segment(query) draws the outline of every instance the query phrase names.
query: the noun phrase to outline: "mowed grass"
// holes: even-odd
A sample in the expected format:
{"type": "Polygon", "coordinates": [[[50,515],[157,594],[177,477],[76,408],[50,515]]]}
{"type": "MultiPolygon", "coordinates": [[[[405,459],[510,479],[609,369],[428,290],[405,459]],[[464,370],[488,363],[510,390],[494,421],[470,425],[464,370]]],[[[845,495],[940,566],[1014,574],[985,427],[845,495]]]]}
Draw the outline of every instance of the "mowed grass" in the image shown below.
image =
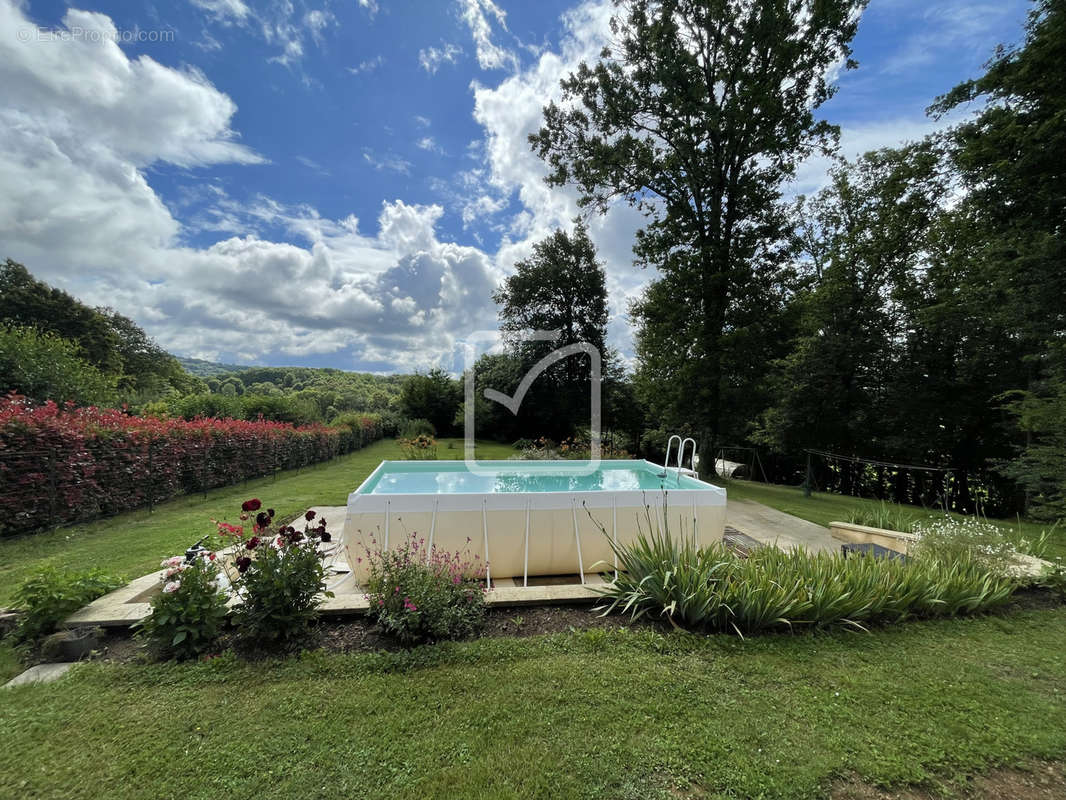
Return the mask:
{"type": "MultiPolygon", "coordinates": [[[[727,489],[727,497],[758,502],[826,527],[831,521],[847,521],[849,513],[860,508],[876,509],[883,501],[817,492],[812,492],[810,499],[805,497],[802,488],[742,480],[716,481],[727,489]]],[[[1053,526],[1024,520],[993,519],[988,520],[1008,530],[1016,537],[1035,542],[1044,531],[1050,531],[1046,558],[1066,557],[1066,525],[1053,526]]],[[[888,503],[889,508],[915,521],[943,515],[940,510],[888,503]]],[[[957,518],[962,518],[957,514],[951,514],[957,518]]]]}
{"type": "MultiPolygon", "coordinates": [[[[311,506],[346,506],[348,496],[382,460],[403,458],[396,440],[384,440],[332,461],[281,474],[277,479],[267,478],[211,491],[205,501],[203,495],[179,497],[155,508],[154,512],[139,511],[97,521],[11,539],[0,539],[0,607],[10,604],[18,584],[35,569],[48,564],[61,568],[81,570],[96,567],[130,580],[157,568],[161,559],[177,554],[213,529],[210,518],[236,520],[241,502],[255,495],[283,516],[296,514],[311,506]]],[[[515,453],[511,446],[479,441],[476,452],[479,458],[507,458],[515,453]]],[[[438,442],[438,459],[456,459],[464,457],[462,439],[443,439],[438,442]]],[[[344,520],[329,521],[338,526],[344,520]]]]}
{"type": "Polygon", "coordinates": [[[833,777],[854,774],[881,785],[954,780],[977,769],[1066,755],[1066,608],[969,619],[917,622],[866,634],[778,635],[742,640],[735,637],[596,630],[522,639],[486,639],[420,648],[403,654],[329,655],[319,652],[276,662],[243,663],[230,656],[188,665],[83,665],[57,684],[8,690],[0,704],[0,796],[28,798],[403,798],[680,797],[823,798],[833,777]]]}

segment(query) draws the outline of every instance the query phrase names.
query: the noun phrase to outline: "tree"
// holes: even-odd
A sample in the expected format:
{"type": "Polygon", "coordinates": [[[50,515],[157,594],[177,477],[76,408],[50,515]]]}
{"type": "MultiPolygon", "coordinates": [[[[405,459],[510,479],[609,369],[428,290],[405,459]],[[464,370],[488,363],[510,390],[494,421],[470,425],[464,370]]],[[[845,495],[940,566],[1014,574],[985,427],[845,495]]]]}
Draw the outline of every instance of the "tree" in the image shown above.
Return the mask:
{"type": "MultiPolygon", "coordinates": [[[[1061,66],[1066,60],[1066,1],[1040,0],[1030,13],[1022,46],[999,46],[982,76],[957,86],[930,107],[933,114],[943,114],[966,103],[984,99],[986,105],[976,116],[952,129],[945,140],[963,194],[954,215],[955,234],[966,255],[962,297],[955,314],[974,323],[964,342],[987,405],[981,427],[970,431],[972,441],[1002,446],[1010,434],[1022,457],[1016,468],[1006,467],[1003,472],[1022,483],[1038,503],[1045,497],[1052,506],[1057,502],[1045,487],[1066,484],[1066,468],[1062,459],[1047,458],[1046,443],[1057,441],[1049,424],[1061,384],[1061,344],[1066,335],[1066,309],[1061,301],[1066,294],[1066,235],[1062,222],[1066,215],[1066,80],[1061,66]],[[997,413],[1000,395],[1015,389],[1012,417],[1019,425],[1007,432],[997,413]]],[[[976,394],[964,384],[958,393],[968,399],[976,394]]],[[[987,458],[997,452],[985,444],[979,454],[987,458]]]]}
{"type": "Polygon", "coordinates": [[[205,386],[200,379],[187,373],[178,360],[161,348],[132,320],[108,308],[91,308],[70,295],[34,278],[24,266],[8,259],[0,267],[0,320],[14,325],[33,326],[42,331],[54,333],[78,346],[84,359],[102,372],[117,378],[117,387],[124,400],[138,404],[176,393],[181,394],[205,391],[205,386]]]}
{"type": "Polygon", "coordinates": [[[81,349],[84,357],[89,363],[106,373],[119,374],[123,367],[118,338],[112,326],[104,315],[82,303],[69,294],[34,278],[23,265],[8,259],[0,267],[0,319],[14,325],[33,326],[43,331],[50,331],[65,339],[75,342],[81,349]]]}
{"type": "Polygon", "coordinates": [[[114,402],[117,394],[115,377],[102,372],[82,358],[80,348],[74,343],[49,332],[43,333],[32,327],[8,326],[0,325],[0,394],[16,392],[37,401],[53,400],[59,403],[70,401],[80,405],[108,405],[114,402]]]}
{"type": "MultiPolygon", "coordinates": [[[[921,302],[919,271],[928,267],[930,229],[946,191],[940,172],[940,152],[929,142],[902,149],[868,153],[853,162],[843,162],[830,173],[830,184],[813,198],[798,201],[796,231],[801,253],[799,290],[791,303],[797,314],[797,330],[787,356],[777,362],[773,380],[773,404],[766,410],[754,440],[779,452],[796,453],[805,448],[821,448],[852,454],[887,456],[885,439],[899,422],[886,398],[896,380],[900,345],[912,330],[910,310],[921,302]]],[[[911,383],[906,391],[922,390],[911,383]]]]}
{"type": "Polygon", "coordinates": [[[1030,390],[1019,390],[1008,395],[1007,409],[1015,417],[1020,428],[1027,436],[1027,442],[1017,458],[1001,466],[1002,471],[1023,487],[1029,500],[1028,509],[1036,518],[1051,521],[1066,517],[1066,346],[1058,346],[1052,353],[1047,366],[1047,378],[1030,390]]]}
{"type": "Polygon", "coordinates": [[[400,401],[403,414],[410,419],[426,419],[431,423],[439,434],[444,434],[452,429],[456,413],[462,398],[462,389],[459,382],[453,379],[440,368],[435,368],[424,374],[415,374],[405,379],[401,388],[400,401]]]}
{"type": "MultiPolygon", "coordinates": [[[[523,373],[553,350],[577,343],[588,343],[597,349],[601,357],[601,370],[613,359],[606,346],[606,332],[608,317],[606,275],[603,266],[597,261],[595,248],[584,225],[576,224],[572,235],[559,229],[544,240],[534,244],[531,257],[517,263],[516,270],[492,296],[500,306],[500,326],[514,356],[521,365],[523,373]],[[559,331],[559,337],[553,341],[523,341],[515,337],[522,331],[559,331]]],[[[571,355],[548,369],[537,379],[520,414],[529,420],[537,434],[568,435],[574,427],[588,424],[591,369],[591,359],[584,355],[571,355]]]]}
{"type": "Polygon", "coordinates": [[[1013,335],[1023,340],[1028,353],[1045,351],[1047,343],[1066,333],[1066,312],[1060,299],[1066,295],[1066,240],[1061,223],[1066,216],[1066,94],[1066,76],[1061,68],[1066,58],[1066,1],[1040,0],[1029,15],[1024,45],[1011,47],[1000,45],[982,77],[964,82],[936,101],[930,111],[940,115],[963,104],[983,99],[987,105],[975,118],[952,129],[947,140],[953,160],[966,192],[959,212],[978,223],[985,235],[982,276],[992,312],[1013,335]]]}
{"type": "Polygon", "coordinates": [[[640,353],[645,381],[670,383],[678,396],[672,413],[693,422],[700,432],[702,463],[713,466],[714,445],[721,434],[723,385],[729,383],[723,355],[730,326],[764,303],[757,295],[774,286],[783,254],[780,247],[786,222],[779,203],[780,188],[805,156],[833,147],[837,130],[827,122],[815,119],[814,112],[834,91],[826,77],[836,63],[851,67],[849,43],[854,35],[863,0],[770,0],[754,3],[737,0],[618,0],[619,14],[611,21],[614,40],[594,67],[583,64],[562,83],[564,105],[551,104],[544,109],[545,126],[530,138],[532,147],[549,165],[549,185],[576,184],[583,205],[603,210],[617,198],[639,207],[651,221],[639,234],[634,250],[640,262],[656,266],[662,275],[635,310],[644,345],[640,353]]]}

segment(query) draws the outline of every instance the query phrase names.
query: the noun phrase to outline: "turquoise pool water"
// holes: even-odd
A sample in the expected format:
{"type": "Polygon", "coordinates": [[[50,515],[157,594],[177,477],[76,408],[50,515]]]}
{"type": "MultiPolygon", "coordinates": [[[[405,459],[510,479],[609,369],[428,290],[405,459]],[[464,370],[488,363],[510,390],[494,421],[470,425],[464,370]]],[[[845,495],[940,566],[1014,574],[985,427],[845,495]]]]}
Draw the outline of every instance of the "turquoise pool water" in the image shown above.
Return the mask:
{"type": "Polygon", "coordinates": [[[601,461],[599,468],[589,474],[573,474],[576,462],[499,461],[478,463],[478,473],[471,472],[463,461],[407,462],[385,462],[359,490],[359,494],[467,494],[596,491],[650,491],[706,488],[705,484],[685,476],[678,477],[672,468],[664,473],[664,469],[647,461],[601,461]]]}

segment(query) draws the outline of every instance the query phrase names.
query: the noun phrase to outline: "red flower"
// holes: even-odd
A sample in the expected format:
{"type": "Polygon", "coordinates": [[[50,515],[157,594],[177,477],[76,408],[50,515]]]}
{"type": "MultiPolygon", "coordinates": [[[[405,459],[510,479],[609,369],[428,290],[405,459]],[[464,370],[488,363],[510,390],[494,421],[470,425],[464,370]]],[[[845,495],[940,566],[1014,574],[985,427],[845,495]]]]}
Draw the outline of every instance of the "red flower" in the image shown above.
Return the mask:
{"type": "Polygon", "coordinates": [[[332,537],[330,533],[322,529],[319,534],[320,540],[325,543],[331,542],[332,537]]]}
{"type": "Polygon", "coordinates": [[[268,516],[272,519],[275,515],[275,510],[272,508],[268,508],[267,511],[268,516]]]}
{"type": "Polygon", "coordinates": [[[245,545],[247,549],[254,549],[260,542],[259,536],[254,536],[247,541],[245,545]]]}
{"type": "Polygon", "coordinates": [[[309,510],[304,514],[306,521],[311,521],[315,518],[316,514],[315,510],[309,510]]]}
{"type": "Polygon", "coordinates": [[[243,556],[235,560],[235,562],[238,572],[242,574],[249,568],[252,562],[251,558],[247,556],[243,556]]]}
{"type": "Polygon", "coordinates": [[[253,499],[246,501],[242,504],[242,511],[247,512],[258,511],[262,505],[260,499],[253,498],[253,499]]]}
{"type": "Polygon", "coordinates": [[[223,522],[217,523],[220,534],[226,535],[226,534],[238,536],[243,535],[243,527],[233,525],[223,522]]]}
{"type": "Polygon", "coordinates": [[[265,512],[260,512],[256,517],[256,523],[260,529],[265,528],[269,526],[271,521],[271,517],[265,512]]]}

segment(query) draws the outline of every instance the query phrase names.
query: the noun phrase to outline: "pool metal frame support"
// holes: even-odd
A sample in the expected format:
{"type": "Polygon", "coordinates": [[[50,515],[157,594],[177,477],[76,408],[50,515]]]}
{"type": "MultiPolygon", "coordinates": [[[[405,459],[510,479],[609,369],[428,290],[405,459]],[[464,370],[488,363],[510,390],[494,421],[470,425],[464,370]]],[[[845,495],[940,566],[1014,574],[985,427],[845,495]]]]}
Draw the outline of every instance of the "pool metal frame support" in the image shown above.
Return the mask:
{"type": "Polygon", "coordinates": [[[482,503],[483,528],[484,542],[485,567],[486,575],[486,589],[491,589],[491,578],[489,562],[489,552],[487,522],[487,500],[483,500],[482,503]]]}
{"type": "Polygon", "coordinates": [[[530,521],[530,503],[526,502],[525,527],[524,561],[523,576],[523,588],[528,587],[528,551],[529,543],[530,521]]]}
{"type": "Polygon", "coordinates": [[[428,543],[426,550],[426,560],[427,566],[430,562],[433,545],[433,541],[435,530],[436,519],[439,506],[439,500],[435,500],[431,520],[431,526],[429,534],[428,543]]]}
{"type": "Polygon", "coordinates": [[[698,547],[698,534],[697,536],[698,524],[697,509],[695,499],[693,499],[692,506],[692,517],[693,525],[692,530],[693,544],[698,547]]]}
{"type": "Polygon", "coordinates": [[[387,500],[385,510],[385,520],[384,543],[384,549],[388,551],[389,545],[390,514],[390,509],[391,501],[387,500]]]}
{"type": "Polygon", "coordinates": [[[576,507],[577,499],[572,497],[572,510],[575,538],[577,549],[579,572],[581,586],[585,584],[585,576],[583,566],[583,562],[577,518],[576,507]]]}
{"type": "Polygon", "coordinates": [[[618,554],[617,550],[618,540],[617,517],[617,497],[614,497],[612,507],[612,540],[614,545],[613,549],[614,571],[614,580],[617,581],[618,575],[618,554]]]}

